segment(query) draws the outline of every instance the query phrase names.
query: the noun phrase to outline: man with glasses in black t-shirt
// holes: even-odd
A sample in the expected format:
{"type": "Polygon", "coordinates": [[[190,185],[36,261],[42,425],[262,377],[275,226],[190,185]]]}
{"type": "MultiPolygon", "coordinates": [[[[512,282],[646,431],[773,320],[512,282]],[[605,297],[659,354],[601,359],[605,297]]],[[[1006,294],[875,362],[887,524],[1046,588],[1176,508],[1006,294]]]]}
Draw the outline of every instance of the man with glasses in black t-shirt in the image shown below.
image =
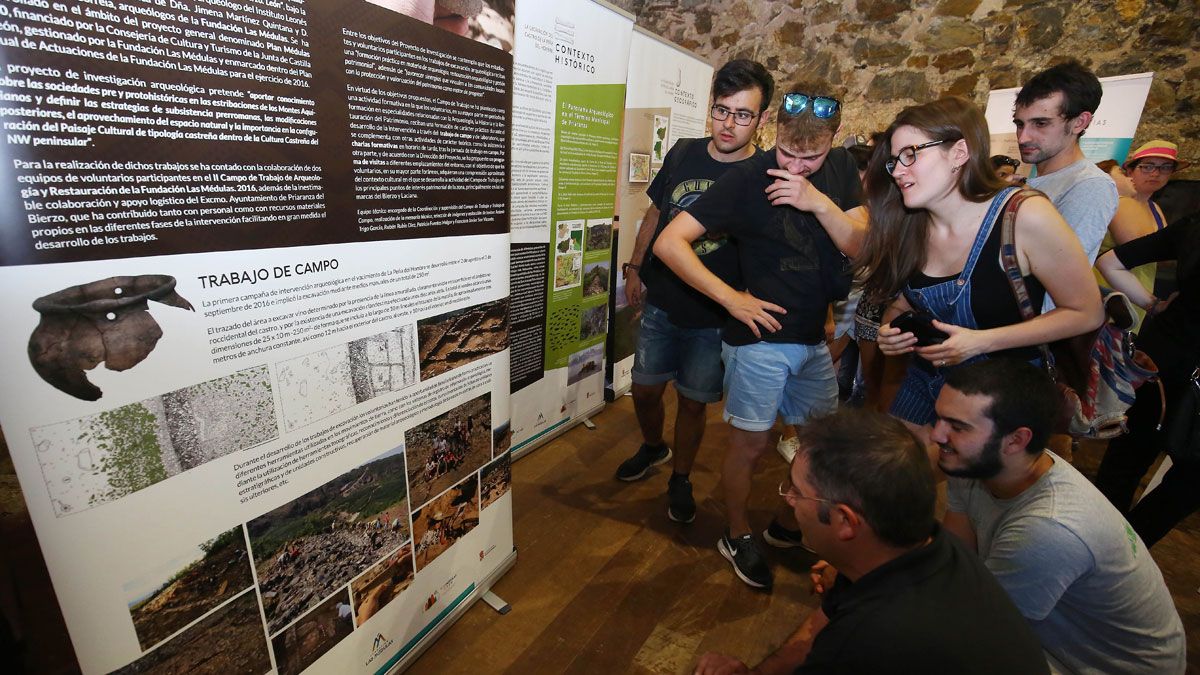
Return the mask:
{"type": "MultiPolygon", "coordinates": [[[[720,328],[726,316],[722,307],[681,281],[671,270],[647,253],[654,238],[674,216],[697,199],[720,175],[761,152],[751,141],[763,120],[773,91],[773,78],[760,63],[737,59],[720,68],[713,81],[713,135],[705,139],[680,139],[665,156],[663,166],[646,192],[652,201],[639,229],[631,262],[625,266],[627,298],[631,307],[643,309],[632,375],[632,392],[643,441],[639,449],[617,469],[616,478],[629,482],[643,478],[650,467],[674,458],[672,474],[668,482],[668,518],[685,524],[695,519],[695,505],[689,475],[704,432],[706,404],[720,400],[722,391],[721,343],[720,328]],[[678,394],[673,453],[663,439],[664,416],[663,397],[667,383],[673,380],[678,394]]],[[[730,283],[738,283],[738,260],[734,245],[727,237],[701,237],[692,243],[691,250],[709,271],[730,283]]]]}

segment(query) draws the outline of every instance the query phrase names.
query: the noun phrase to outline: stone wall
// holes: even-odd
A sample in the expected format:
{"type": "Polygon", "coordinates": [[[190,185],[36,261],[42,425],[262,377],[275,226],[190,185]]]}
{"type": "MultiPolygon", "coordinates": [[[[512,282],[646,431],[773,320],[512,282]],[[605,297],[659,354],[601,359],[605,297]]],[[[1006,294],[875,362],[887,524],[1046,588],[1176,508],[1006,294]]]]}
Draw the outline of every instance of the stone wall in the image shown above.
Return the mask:
{"type": "MultiPolygon", "coordinates": [[[[1102,77],[1150,71],[1156,74],[1134,146],[1157,136],[1178,142],[1185,157],[1200,161],[1200,0],[746,0],[617,0],[613,3],[634,14],[641,26],[701,55],[717,66],[732,58],[745,57],[759,60],[771,70],[782,88],[791,79],[808,74],[821,76],[845,91],[844,132],[865,134],[885,127],[902,107],[948,94],[965,95],[985,107],[988,90],[1017,86],[1034,73],[1061,60],[1076,57],[1102,77]]],[[[1200,177],[1200,166],[1188,170],[1187,177],[1200,177]]]]}

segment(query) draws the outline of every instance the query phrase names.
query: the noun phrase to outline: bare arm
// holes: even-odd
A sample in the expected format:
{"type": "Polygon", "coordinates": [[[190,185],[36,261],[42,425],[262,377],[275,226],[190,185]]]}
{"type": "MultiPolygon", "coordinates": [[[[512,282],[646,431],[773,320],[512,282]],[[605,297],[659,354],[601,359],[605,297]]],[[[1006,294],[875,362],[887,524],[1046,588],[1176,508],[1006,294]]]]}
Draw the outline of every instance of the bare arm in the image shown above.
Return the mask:
{"type": "Polygon", "coordinates": [[[765,189],[772,205],[789,205],[800,210],[810,212],[816,217],[840,251],[846,256],[853,257],[858,254],[865,238],[867,228],[864,210],[861,217],[847,215],[861,208],[860,207],[844,212],[827,196],[815,187],[803,176],[790,174],[786,169],[770,169],[767,173],[777,179],[765,189]]]}
{"type": "Polygon", "coordinates": [[[1114,289],[1123,293],[1135,304],[1144,309],[1152,315],[1162,312],[1178,295],[1178,290],[1166,299],[1159,299],[1146,289],[1132,272],[1128,270],[1116,255],[1114,251],[1108,251],[1097,260],[1096,266],[1105,278],[1114,289]]]}
{"type": "Polygon", "coordinates": [[[631,307],[640,308],[644,298],[642,282],[640,276],[640,268],[644,261],[660,217],[660,211],[652,203],[644,214],[635,239],[634,247],[626,274],[625,292],[627,301],[631,307]]]}
{"type": "Polygon", "coordinates": [[[702,656],[695,670],[695,675],[727,675],[742,674],[765,675],[789,675],[806,661],[816,636],[830,622],[819,606],[804,621],[788,640],[753,669],[749,669],[741,662],[731,657],[714,653],[708,653],[702,656]]]}
{"type": "Polygon", "coordinates": [[[721,305],[736,319],[746,324],[756,337],[761,337],[760,327],[772,332],[780,329],[781,325],[771,313],[785,314],[786,310],[778,305],[758,299],[747,292],[735,290],[710,271],[693,251],[691,244],[706,232],[704,226],[687,212],[681,212],[664,229],[654,244],[653,252],[684,281],[721,305]]]}
{"type": "Polygon", "coordinates": [[[1015,237],[1023,275],[1026,267],[1043,285],[1056,306],[1053,310],[1029,320],[991,329],[973,330],[937,321],[934,326],[950,334],[950,338],[938,345],[916,348],[916,353],[930,361],[955,365],[977,355],[1013,348],[1037,345],[1080,334],[1098,327],[1104,319],[1099,290],[1079,241],[1047,199],[1036,197],[1024,201],[1017,217],[1015,237]]]}
{"type": "Polygon", "coordinates": [[[1152,219],[1141,204],[1132,198],[1124,197],[1119,200],[1117,211],[1108,228],[1116,244],[1119,245],[1156,231],[1152,219]]]}
{"type": "Polygon", "coordinates": [[[945,530],[957,536],[968,549],[974,552],[978,551],[977,538],[969,519],[964,512],[947,511],[943,518],[942,525],[945,530]]]}

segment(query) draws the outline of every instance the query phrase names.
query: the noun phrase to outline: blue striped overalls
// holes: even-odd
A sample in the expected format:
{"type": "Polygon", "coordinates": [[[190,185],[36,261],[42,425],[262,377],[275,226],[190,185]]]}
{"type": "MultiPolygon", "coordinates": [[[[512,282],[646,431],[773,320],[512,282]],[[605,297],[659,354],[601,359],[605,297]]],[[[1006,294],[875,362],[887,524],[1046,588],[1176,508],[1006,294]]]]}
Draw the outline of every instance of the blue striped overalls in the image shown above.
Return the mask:
{"type": "MultiPolygon", "coordinates": [[[[982,251],[1008,197],[1019,188],[1009,186],[994,196],[977,234],[962,272],[957,277],[918,290],[906,285],[903,294],[914,310],[927,313],[941,322],[978,330],[971,302],[971,278],[982,251]]],[[[936,419],[934,405],[944,381],[942,372],[948,368],[939,368],[914,354],[898,392],[890,408],[891,415],[918,425],[932,424],[936,419]]],[[[963,363],[968,363],[984,359],[986,355],[979,355],[963,363]]]]}

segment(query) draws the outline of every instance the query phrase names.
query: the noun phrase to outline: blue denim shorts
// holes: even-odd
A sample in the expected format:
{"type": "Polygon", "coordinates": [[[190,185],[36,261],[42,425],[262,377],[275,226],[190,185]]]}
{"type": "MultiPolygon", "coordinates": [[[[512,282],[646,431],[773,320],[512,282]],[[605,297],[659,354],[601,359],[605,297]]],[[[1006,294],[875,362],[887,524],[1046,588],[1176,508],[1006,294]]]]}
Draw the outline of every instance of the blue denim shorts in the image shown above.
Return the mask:
{"type": "Polygon", "coordinates": [[[642,385],[655,385],[674,380],[677,393],[691,400],[706,403],[720,401],[722,392],[721,340],[719,328],[680,328],[670,321],[666,311],[645,303],[640,321],[639,333],[631,376],[633,382],[642,385]]]}
{"type": "Polygon", "coordinates": [[[793,425],[803,424],[811,417],[834,411],[837,407],[838,389],[834,367],[826,345],[782,344],[760,342],[742,346],[722,345],[725,373],[724,385],[726,396],[724,419],[737,429],[748,431],[767,431],[773,426],[777,414],[782,416],[785,423],[793,425]]]}

